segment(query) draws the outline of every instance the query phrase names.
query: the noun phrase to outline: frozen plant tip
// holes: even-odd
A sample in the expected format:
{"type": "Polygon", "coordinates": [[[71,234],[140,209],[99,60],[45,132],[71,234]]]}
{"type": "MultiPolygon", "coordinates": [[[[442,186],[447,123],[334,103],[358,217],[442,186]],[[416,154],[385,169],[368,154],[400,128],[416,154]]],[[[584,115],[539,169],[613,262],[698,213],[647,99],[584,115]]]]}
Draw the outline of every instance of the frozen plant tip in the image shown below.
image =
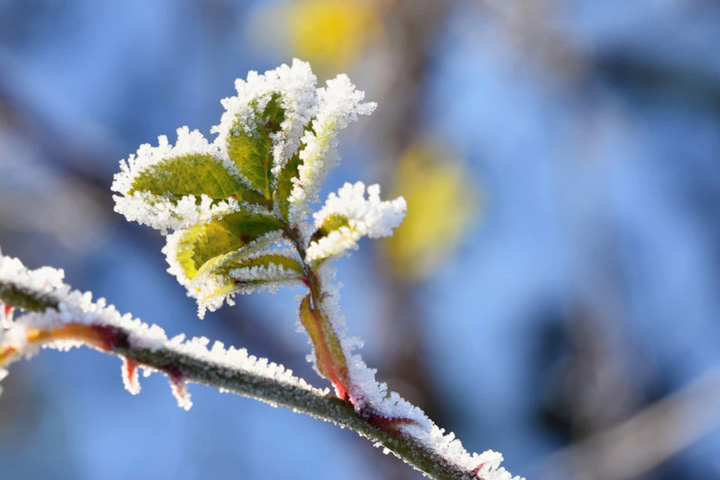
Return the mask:
{"type": "Polygon", "coordinates": [[[170,271],[197,301],[200,318],[237,296],[265,288],[274,291],[282,285],[306,285],[309,291],[299,315],[314,347],[316,370],[331,381],[341,399],[354,390],[347,361],[353,343],[339,337],[344,330],[343,319],[325,299],[319,264],[356,247],[361,236],[375,238],[391,235],[405,215],[406,205],[402,198],[389,202],[380,201],[378,185],[367,188],[361,183],[345,185],[337,194],[331,194],[322,210],[314,215],[315,223],[308,222],[309,201],[315,200],[329,169],[338,163],[337,132],[362,115],[371,114],[376,104],[363,102],[365,93],[358,91],[346,75],[340,75],[320,88],[308,64],[295,59],[291,67],[285,65],[261,75],[254,72],[236,83],[237,95],[221,101],[226,110],[219,124],[211,129],[218,136],[210,143],[199,132],[180,127],[176,145],[170,145],[166,137],[160,137],[158,146],[143,145],[121,165],[112,187],[118,213],[168,234],[164,250],[170,271]]]}
{"type": "Polygon", "coordinates": [[[346,184],[316,211],[311,208],[330,169],[338,163],[338,132],[375,108],[344,74],[319,87],[309,65],[296,59],[291,66],[284,65],[261,75],[255,72],[236,82],[237,95],[221,101],[225,110],[210,142],[198,131],[180,127],[174,146],[162,135],[157,146],[143,145],[121,165],[112,185],[116,210],[130,220],[158,229],[167,239],[163,250],[171,273],[197,302],[199,316],[233,302],[234,295],[289,285],[304,288],[297,315],[313,349],[310,358],[317,373],[332,383],[335,395],[315,389],[280,366],[217,342],[210,348],[208,338],[168,338],[161,328],[119,313],[102,299],[93,302],[90,294],[73,291],[63,281],[62,271],[51,269],[28,270],[18,260],[0,256],[0,300],[4,319],[0,328],[0,380],[10,363],[43,347],[63,349],[84,345],[122,358],[122,379],[132,394],[140,393],[138,368],[165,373],[179,406],[190,409],[189,382],[201,383],[280,405],[350,428],[434,479],[511,480],[511,475],[500,466],[502,456],[490,451],[480,455],[468,453],[454,435],[438,427],[420,410],[376,380],[375,370],[368,367],[356,350],[361,341],[347,335],[345,321],[340,309],[334,259],[356,248],[361,237],[377,238],[390,236],[404,218],[407,206],[403,198],[383,202],[378,185],[346,184]],[[15,320],[7,313],[12,307],[22,312],[15,320]]]}

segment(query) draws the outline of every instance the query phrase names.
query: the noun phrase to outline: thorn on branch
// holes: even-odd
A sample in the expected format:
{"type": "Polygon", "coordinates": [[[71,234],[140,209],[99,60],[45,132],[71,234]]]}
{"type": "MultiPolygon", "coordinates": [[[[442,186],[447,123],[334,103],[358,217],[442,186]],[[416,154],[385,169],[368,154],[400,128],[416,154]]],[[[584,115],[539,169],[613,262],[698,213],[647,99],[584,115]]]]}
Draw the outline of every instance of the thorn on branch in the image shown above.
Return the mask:
{"type": "Polygon", "coordinates": [[[185,376],[180,367],[171,365],[164,368],[163,371],[169,378],[171,390],[178,403],[178,406],[188,411],[192,406],[192,402],[187,387],[187,382],[185,376]]]}
{"type": "Polygon", "coordinates": [[[0,303],[0,317],[2,317],[3,323],[5,325],[9,324],[12,320],[12,315],[14,308],[14,306],[7,304],[0,303]]]}
{"type": "Polygon", "coordinates": [[[138,369],[139,363],[127,357],[123,357],[122,376],[125,387],[132,395],[136,395],[140,393],[141,387],[139,380],[138,369]]]}

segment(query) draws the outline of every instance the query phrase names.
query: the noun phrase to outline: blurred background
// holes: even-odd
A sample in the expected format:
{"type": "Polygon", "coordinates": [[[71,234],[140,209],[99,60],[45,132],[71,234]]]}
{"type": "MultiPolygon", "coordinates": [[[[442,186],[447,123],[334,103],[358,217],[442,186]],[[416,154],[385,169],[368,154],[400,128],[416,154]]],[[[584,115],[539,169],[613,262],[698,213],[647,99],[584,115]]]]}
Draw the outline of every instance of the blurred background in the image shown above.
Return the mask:
{"type": "MultiPolygon", "coordinates": [[[[174,334],[204,335],[280,362],[319,386],[326,386],[305,361],[307,338],[295,331],[295,291],[254,295],[198,321],[193,301],[166,271],[160,235],[115,215],[109,187],[121,158],[186,124],[207,134],[223,112],[219,99],[234,94],[233,79],[298,58],[310,61],[321,82],[345,71],[380,108],[342,134],[343,164],[330,175],[324,194],[349,181],[380,182],[385,196],[404,195],[410,204],[407,221],[389,242],[364,242],[360,251],[337,262],[350,331],[365,338],[364,356],[382,379],[460,437],[469,451],[500,450],[513,474],[548,480],[720,480],[720,125],[720,3],[712,0],[313,0],[283,1],[175,0],[0,0],[0,244],[5,254],[22,258],[30,266],[50,265],[65,269],[68,282],[174,334]]],[[[45,352],[31,362],[15,364],[0,402],[0,476],[4,479],[376,479],[416,479],[420,476],[351,433],[284,410],[196,386],[190,387],[195,405],[189,413],[177,408],[163,377],[145,378],[139,397],[124,392],[118,359],[79,349],[69,354],[45,352]]]]}

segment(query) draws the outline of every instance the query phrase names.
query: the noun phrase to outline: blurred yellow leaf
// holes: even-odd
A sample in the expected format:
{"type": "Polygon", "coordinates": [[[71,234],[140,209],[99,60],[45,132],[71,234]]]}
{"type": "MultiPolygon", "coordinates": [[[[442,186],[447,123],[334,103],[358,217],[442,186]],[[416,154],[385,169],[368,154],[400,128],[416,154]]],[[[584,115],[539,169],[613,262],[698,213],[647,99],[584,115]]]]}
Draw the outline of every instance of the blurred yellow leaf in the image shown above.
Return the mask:
{"type": "Polygon", "coordinates": [[[419,144],[411,147],[404,153],[398,164],[393,195],[403,195],[408,205],[407,216],[403,223],[385,243],[386,249],[394,274],[407,282],[418,282],[432,275],[457,248],[471,220],[478,212],[478,193],[463,165],[452,158],[447,149],[437,145],[419,144]]]}
{"type": "Polygon", "coordinates": [[[381,21],[374,7],[374,2],[366,0],[300,0],[292,5],[287,13],[289,41],[296,55],[307,60],[319,69],[332,70],[345,68],[355,60],[372,37],[378,33],[381,21]]]}

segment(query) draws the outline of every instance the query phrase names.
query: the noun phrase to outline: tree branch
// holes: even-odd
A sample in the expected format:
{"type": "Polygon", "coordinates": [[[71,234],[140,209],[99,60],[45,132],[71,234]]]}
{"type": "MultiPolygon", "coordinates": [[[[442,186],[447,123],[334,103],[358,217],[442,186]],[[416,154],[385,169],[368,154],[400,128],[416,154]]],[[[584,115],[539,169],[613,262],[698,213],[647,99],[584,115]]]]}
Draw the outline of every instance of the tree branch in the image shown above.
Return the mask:
{"type": "Polygon", "coordinates": [[[31,353],[41,346],[66,346],[68,342],[79,344],[123,358],[132,368],[143,367],[165,373],[173,384],[197,383],[265,402],[274,406],[282,406],[350,430],[393,453],[404,462],[433,479],[449,480],[478,478],[475,472],[455,463],[410,433],[412,429],[406,428],[401,432],[385,431],[372,424],[372,418],[365,419],[358,416],[351,404],[311,386],[280,368],[274,370],[277,374],[263,374],[249,369],[232,367],[208,360],[207,349],[193,353],[184,346],[193,345],[192,341],[183,343],[170,341],[160,348],[138,347],[136,325],[126,328],[117,324],[94,323],[86,318],[76,318],[67,311],[61,312],[63,301],[51,293],[40,292],[0,279],[0,303],[20,305],[30,313],[14,323],[16,328],[23,328],[27,338],[22,342],[25,349],[0,342],[0,370],[23,354],[31,353]],[[64,314],[62,325],[42,326],[48,313],[64,314]]]}
{"type": "Polygon", "coordinates": [[[356,415],[352,405],[332,395],[313,389],[306,389],[274,379],[252,374],[238,369],[231,369],[205,362],[205,361],[165,349],[155,351],[144,349],[123,348],[119,347],[113,353],[129,358],[139,363],[164,371],[177,368],[181,370],[186,381],[210,386],[242,396],[253,398],[275,406],[282,406],[324,421],[348,428],[363,437],[390,450],[399,458],[416,469],[435,479],[466,479],[473,478],[472,473],[448,462],[414,438],[401,434],[393,435],[378,429],[356,415]]]}

